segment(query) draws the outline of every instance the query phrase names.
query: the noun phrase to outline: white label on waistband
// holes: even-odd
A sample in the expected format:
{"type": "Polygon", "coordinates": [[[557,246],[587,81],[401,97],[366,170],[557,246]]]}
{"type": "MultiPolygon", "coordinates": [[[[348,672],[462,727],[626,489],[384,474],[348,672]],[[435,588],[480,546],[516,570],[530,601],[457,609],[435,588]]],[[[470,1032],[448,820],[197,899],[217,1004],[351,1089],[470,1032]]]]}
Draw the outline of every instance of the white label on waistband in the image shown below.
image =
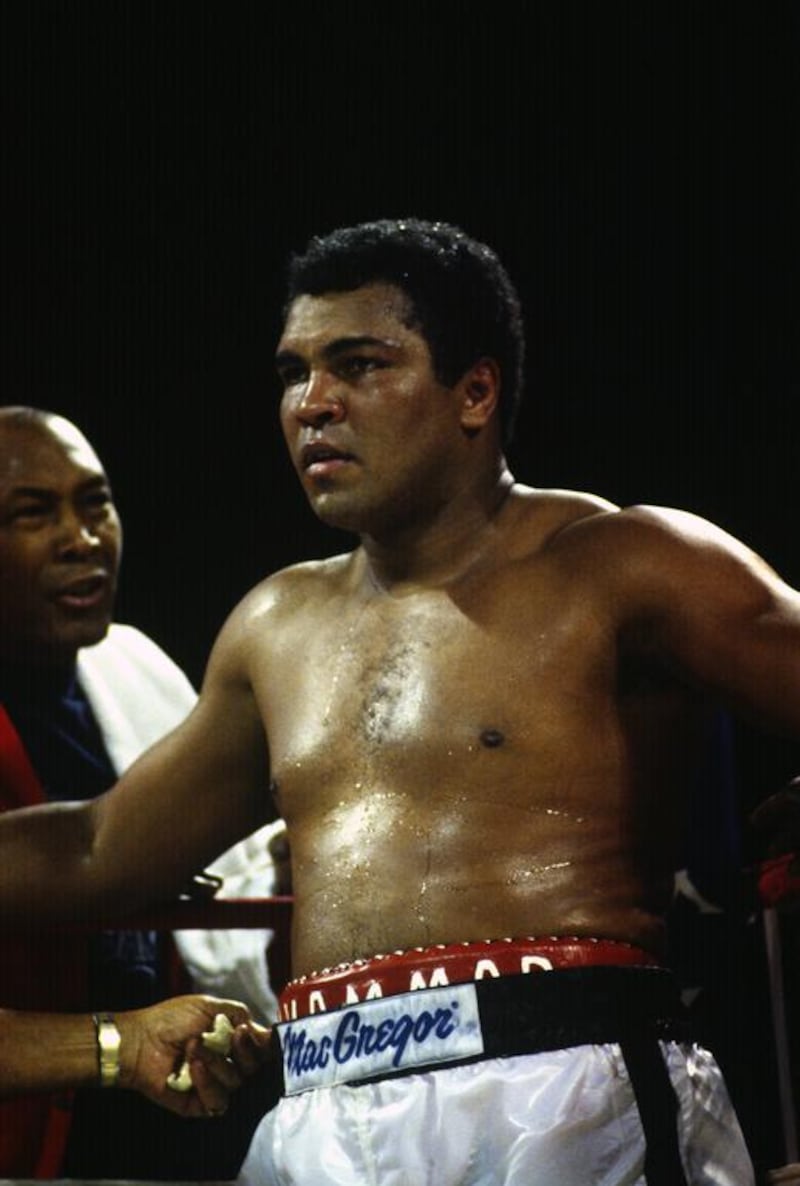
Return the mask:
{"type": "Polygon", "coordinates": [[[357,1005],[277,1025],[283,1056],[286,1095],[320,1087],[361,1080],[429,1064],[433,1065],[481,1055],[484,1049],[475,984],[466,984],[416,991],[364,1002],[357,1005]]]}

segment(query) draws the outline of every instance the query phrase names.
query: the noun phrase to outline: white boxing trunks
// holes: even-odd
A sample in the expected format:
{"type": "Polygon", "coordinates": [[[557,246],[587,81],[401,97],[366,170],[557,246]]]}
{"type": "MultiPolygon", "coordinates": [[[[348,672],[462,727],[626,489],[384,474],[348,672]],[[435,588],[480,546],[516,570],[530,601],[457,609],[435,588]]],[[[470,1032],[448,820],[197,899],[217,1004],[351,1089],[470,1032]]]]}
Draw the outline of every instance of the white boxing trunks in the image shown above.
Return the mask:
{"type": "Polygon", "coordinates": [[[291,983],[281,996],[280,1039],[286,1095],[258,1126],[238,1180],[242,1186],[537,1186],[755,1186],[751,1164],[717,1064],[708,1052],[690,1041],[674,981],[648,954],[623,943],[585,939],[514,939],[416,949],[332,969],[291,983]]]}

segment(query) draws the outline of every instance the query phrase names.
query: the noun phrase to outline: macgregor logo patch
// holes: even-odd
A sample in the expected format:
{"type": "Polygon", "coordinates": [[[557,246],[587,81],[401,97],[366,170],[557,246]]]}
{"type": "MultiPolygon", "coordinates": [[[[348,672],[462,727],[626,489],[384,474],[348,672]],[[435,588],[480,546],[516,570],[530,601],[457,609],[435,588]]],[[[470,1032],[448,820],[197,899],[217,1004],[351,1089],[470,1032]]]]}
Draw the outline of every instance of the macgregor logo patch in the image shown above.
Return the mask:
{"type": "Polygon", "coordinates": [[[429,1064],[443,1063],[482,1054],[484,1049],[475,984],[467,984],[410,992],[386,998],[369,1000],[356,1005],[281,1024],[277,1027],[283,1056],[286,1095],[314,1088],[359,1080],[429,1064]]]}

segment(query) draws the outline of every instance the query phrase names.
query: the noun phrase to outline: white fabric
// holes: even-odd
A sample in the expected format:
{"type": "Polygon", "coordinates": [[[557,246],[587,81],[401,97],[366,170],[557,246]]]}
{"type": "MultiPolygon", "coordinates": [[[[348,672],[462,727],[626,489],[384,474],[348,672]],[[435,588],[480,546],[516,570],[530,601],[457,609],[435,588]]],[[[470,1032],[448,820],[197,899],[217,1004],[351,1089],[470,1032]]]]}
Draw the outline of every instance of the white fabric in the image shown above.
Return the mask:
{"type": "MultiPolygon", "coordinates": [[[[205,930],[175,931],[174,937],[181,955],[195,982],[203,991],[244,1001],[261,1021],[271,1023],[278,1018],[278,1001],[270,985],[265,951],[275,936],[272,929],[205,930]]],[[[254,898],[270,896],[277,892],[275,868],[268,849],[270,838],[284,827],[282,820],[263,827],[228,850],[206,868],[224,878],[223,888],[215,895],[219,898],[254,898]]]]}
{"type": "Polygon", "coordinates": [[[377,1076],[434,1064],[438,1065],[483,1055],[485,1047],[475,983],[462,983],[370,999],[348,1008],[322,1012],[280,1025],[278,1030],[283,1058],[284,1092],[290,1095],[321,1086],[360,1082],[377,1076]]]}
{"type": "MultiPolygon", "coordinates": [[[[580,1186],[644,1186],[644,1138],[625,1062],[618,1046],[609,1044],[491,1060],[349,1087],[322,1088],[284,1099],[260,1122],[239,1176],[238,1186],[580,1186]]],[[[679,1139],[688,1186],[755,1186],[751,1164],[719,1070],[712,1056],[699,1046],[661,1043],[679,1106],[679,1139]]]]}
{"type": "MultiPolygon", "coordinates": [[[[103,641],[78,653],[77,676],[92,709],[114,768],[119,775],[146,749],[179,724],[192,709],[198,696],[186,676],[152,640],[133,627],[114,623],[103,641]]],[[[268,1022],[277,1016],[277,1003],[268,981],[266,949],[273,936],[271,929],[182,931],[173,933],[178,949],[197,990],[244,1001],[258,1017],[268,1022]]],[[[268,850],[268,841],[281,825],[279,821],[260,830],[222,854],[208,869],[226,879],[218,897],[264,897],[275,893],[275,869],[268,850]]]]}
{"type": "Polygon", "coordinates": [[[77,665],[78,680],[90,703],[112,762],[118,774],[122,774],[140,754],[183,720],[195,704],[197,696],[188,679],[172,660],[149,638],[133,627],[114,624],[100,644],[79,651],[77,665]]]}

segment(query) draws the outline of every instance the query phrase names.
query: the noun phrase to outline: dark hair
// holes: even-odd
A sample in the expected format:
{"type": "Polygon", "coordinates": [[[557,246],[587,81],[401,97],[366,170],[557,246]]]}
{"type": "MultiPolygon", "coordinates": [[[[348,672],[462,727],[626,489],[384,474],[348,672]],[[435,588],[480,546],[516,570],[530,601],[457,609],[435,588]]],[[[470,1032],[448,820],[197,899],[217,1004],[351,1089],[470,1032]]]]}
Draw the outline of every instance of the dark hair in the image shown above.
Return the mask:
{"type": "Polygon", "coordinates": [[[349,291],[371,283],[388,283],[404,291],[410,305],[409,327],[418,329],[428,343],[437,380],[451,387],[481,356],[496,360],[501,372],[500,417],[505,443],[510,440],[522,390],[524,353],[524,332],[519,298],[505,269],[493,251],[451,224],[408,218],[367,222],[311,238],[303,254],[295,255],[289,261],[286,309],[299,295],[349,291]]]}

